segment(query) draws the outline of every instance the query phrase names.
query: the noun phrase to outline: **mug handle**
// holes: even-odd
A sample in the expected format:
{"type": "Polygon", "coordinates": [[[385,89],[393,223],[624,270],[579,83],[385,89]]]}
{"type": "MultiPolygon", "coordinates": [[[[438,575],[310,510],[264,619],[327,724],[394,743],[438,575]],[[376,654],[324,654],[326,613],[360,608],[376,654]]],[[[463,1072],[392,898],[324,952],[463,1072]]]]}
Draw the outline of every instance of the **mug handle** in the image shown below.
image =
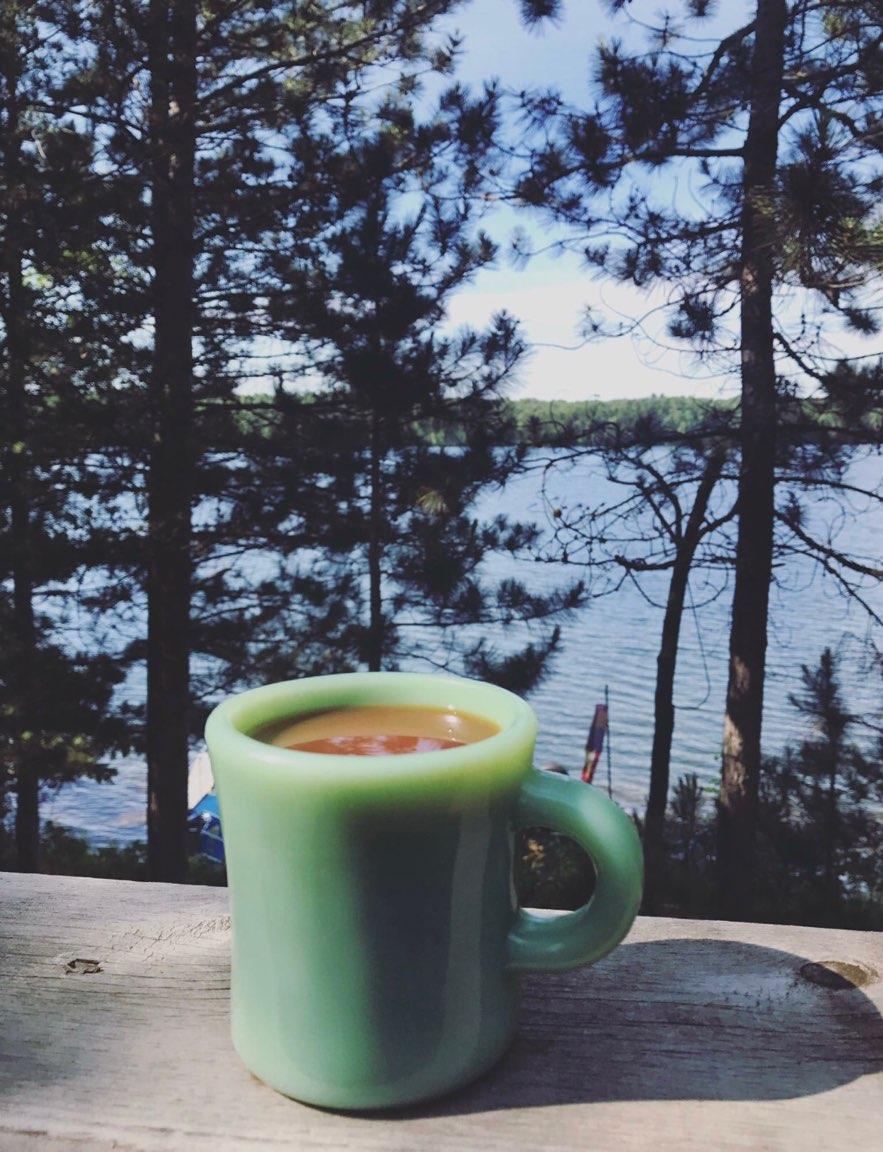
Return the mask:
{"type": "Polygon", "coordinates": [[[585,906],[565,916],[545,918],[520,909],[508,937],[507,968],[518,971],[534,970],[555,971],[592,963],[610,952],[625,937],[635,918],[641,901],[643,877],[643,851],[633,822],[620,807],[590,785],[532,768],[520,791],[515,817],[516,827],[545,826],[570,837],[590,856],[597,876],[593,895],[585,906]]]}

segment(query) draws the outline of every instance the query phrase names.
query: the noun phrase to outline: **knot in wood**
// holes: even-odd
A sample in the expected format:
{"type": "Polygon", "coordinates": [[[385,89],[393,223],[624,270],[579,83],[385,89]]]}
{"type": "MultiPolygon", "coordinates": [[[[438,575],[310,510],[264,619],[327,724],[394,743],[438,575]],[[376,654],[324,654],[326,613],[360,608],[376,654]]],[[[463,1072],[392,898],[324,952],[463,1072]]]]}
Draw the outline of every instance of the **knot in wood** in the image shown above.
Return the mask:
{"type": "Polygon", "coordinates": [[[93,974],[102,972],[102,968],[99,961],[93,959],[75,958],[66,962],[65,969],[65,973],[76,974],[93,974]]]}
{"type": "Polygon", "coordinates": [[[825,960],[816,962],[807,962],[800,967],[800,975],[808,981],[830,990],[839,991],[864,987],[872,983],[878,978],[878,974],[871,966],[862,963],[833,960],[825,960]]]}

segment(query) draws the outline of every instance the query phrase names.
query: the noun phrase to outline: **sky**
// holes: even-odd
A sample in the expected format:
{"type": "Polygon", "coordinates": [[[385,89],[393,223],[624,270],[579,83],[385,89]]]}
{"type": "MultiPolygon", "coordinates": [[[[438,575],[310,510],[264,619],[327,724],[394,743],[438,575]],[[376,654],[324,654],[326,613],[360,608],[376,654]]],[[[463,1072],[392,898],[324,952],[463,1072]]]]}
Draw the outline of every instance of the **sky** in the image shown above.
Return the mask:
{"type": "MultiPolygon", "coordinates": [[[[532,351],[509,395],[516,397],[580,400],[642,397],[657,394],[714,397],[734,390],[734,379],[718,376],[683,352],[664,350],[651,340],[626,337],[580,345],[579,321],[587,305],[630,319],[665,301],[660,291],[649,297],[637,289],[591,278],[575,254],[546,254],[521,267],[502,255],[495,267],[483,272],[451,302],[450,317],[454,324],[485,325],[493,314],[503,308],[519,318],[532,351]]],[[[556,86],[568,100],[588,106],[592,49],[601,37],[622,33],[632,43],[637,33],[621,16],[611,17],[600,0],[565,0],[563,18],[556,24],[547,22],[538,30],[527,30],[520,20],[518,0],[474,0],[447,20],[447,25],[461,31],[466,41],[457,76],[472,86],[494,76],[508,89],[556,86]]],[[[721,35],[745,22],[750,6],[745,0],[727,0],[718,5],[716,14],[689,30],[697,50],[705,46],[698,39],[709,37],[713,46],[721,35]]],[[[538,246],[550,241],[550,225],[528,215],[502,212],[489,228],[504,252],[516,223],[538,246]]],[[[656,19],[664,6],[662,0],[637,0],[627,9],[633,18],[656,19]]],[[[845,336],[835,346],[846,354],[868,353],[867,343],[845,336]]],[[[674,188],[674,176],[661,175],[659,188],[666,193],[665,180],[674,188]]]]}
{"type": "MultiPolygon", "coordinates": [[[[495,313],[505,310],[518,319],[529,350],[509,388],[510,397],[577,400],[642,398],[657,394],[709,398],[731,395],[739,388],[734,374],[721,375],[725,365],[700,363],[685,349],[673,348],[665,332],[665,313],[655,316],[652,329],[617,338],[581,340],[580,323],[587,309],[613,322],[627,323],[666,303],[666,289],[660,286],[649,293],[589,273],[576,253],[546,250],[525,263],[512,261],[509,251],[516,230],[526,235],[530,248],[547,249],[557,236],[549,219],[522,209],[497,205],[482,221],[501,251],[495,266],[482,271],[448,303],[451,326],[486,327],[495,313]]],[[[612,15],[602,0],[563,0],[562,18],[529,30],[520,19],[519,0],[467,0],[438,26],[440,32],[460,32],[464,41],[456,78],[475,90],[493,78],[508,92],[553,87],[577,107],[592,105],[592,59],[599,40],[619,36],[631,47],[647,47],[641,20],[658,24],[662,10],[683,11],[681,0],[632,0],[624,14],[612,15]]],[[[711,52],[723,36],[746,23],[753,7],[749,0],[719,0],[710,17],[683,28],[695,53],[711,52]]],[[[688,208],[697,201],[697,178],[672,164],[643,179],[664,202],[688,208]]],[[[827,355],[867,356],[879,351],[872,341],[841,331],[839,321],[826,322],[827,355]]],[[[793,296],[777,298],[778,314],[795,319],[818,310],[817,303],[793,296]]],[[[261,351],[285,356],[287,345],[268,342],[261,351]]],[[[424,93],[428,109],[435,90],[429,82],[424,93]]],[[[263,378],[247,386],[250,391],[267,387],[263,378]]],[[[307,376],[299,387],[314,387],[318,382],[307,376]]]]}
{"type": "MultiPolygon", "coordinates": [[[[627,337],[603,340],[580,347],[579,323],[586,306],[632,318],[662,300],[660,293],[650,297],[632,288],[592,279],[575,253],[535,256],[526,266],[514,265],[505,255],[451,302],[450,317],[455,324],[485,325],[494,312],[504,309],[519,318],[532,351],[511,391],[512,396],[575,400],[649,396],[655,394],[717,396],[728,384],[696,364],[685,354],[662,351],[648,342],[627,337]]],[[[457,75],[473,86],[496,76],[507,89],[555,86],[568,98],[585,106],[590,88],[591,50],[602,36],[626,30],[625,23],[606,14],[600,0],[566,0],[562,20],[529,31],[520,21],[517,0],[475,0],[447,21],[465,37],[464,54],[457,75]]],[[[549,225],[521,214],[490,223],[495,238],[504,250],[515,223],[539,244],[549,240],[549,225]]],[[[640,5],[652,17],[659,5],[640,5]]],[[[709,32],[722,23],[708,21],[709,32]]],[[[730,13],[744,5],[730,5],[730,13]]]]}

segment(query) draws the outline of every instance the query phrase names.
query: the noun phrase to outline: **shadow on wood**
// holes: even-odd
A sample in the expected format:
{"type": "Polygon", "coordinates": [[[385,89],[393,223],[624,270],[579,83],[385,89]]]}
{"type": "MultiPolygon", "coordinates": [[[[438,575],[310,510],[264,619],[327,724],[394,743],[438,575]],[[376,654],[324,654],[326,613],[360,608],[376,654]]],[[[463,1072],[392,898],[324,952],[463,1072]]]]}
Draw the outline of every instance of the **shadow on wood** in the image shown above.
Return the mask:
{"type": "MultiPolygon", "coordinates": [[[[530,978],[525,984],[521,1026],[517,1042],[502,1064],[476,1084],[428,1107],[403,1110],[400,1115],[450,1115],[504,1108],[615,1101],[773,1101],[823,1093],[880,1069],[883,1060],[883,1022],[875,1005],[848,980],[828,988],[806,977],[806,958],[765,947],[722,940],[674,939],[625,945],[591,971],[530,978]]],[[[865,979],[875,979],[875,970],[864,968],[865,979]]]]}

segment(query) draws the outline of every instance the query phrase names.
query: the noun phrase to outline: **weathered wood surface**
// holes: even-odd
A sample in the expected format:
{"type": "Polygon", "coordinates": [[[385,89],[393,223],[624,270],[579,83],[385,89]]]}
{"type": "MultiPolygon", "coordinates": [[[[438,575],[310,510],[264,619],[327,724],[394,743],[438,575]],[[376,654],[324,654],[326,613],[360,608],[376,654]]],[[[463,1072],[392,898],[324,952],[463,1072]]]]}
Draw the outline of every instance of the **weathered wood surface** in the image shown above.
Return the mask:
{"type": "Polygon", "coordinates": [[[546,1152],[582,1150],[839,1149],[858,1152],[880,1146],[883,1117],[881,982],[871,977],[865,987],[826,988],[800,975],[805,961],[846,961],[859,981],[883,970],[881,939],[877,934],[642,918],[617,952],[590,970],[525,980],[521,1035],[509,1057],[481,1082],[438,1103],[379,1118],[326,1113],[283,1098],[251,1077],[231,1049],[227,1031],[229,931],[225,890],[52,877],[0,875],[0,1149],[57,1152],[80,1149],[213,1150],[280,1147],[300,1150],[546,1152]]]}

